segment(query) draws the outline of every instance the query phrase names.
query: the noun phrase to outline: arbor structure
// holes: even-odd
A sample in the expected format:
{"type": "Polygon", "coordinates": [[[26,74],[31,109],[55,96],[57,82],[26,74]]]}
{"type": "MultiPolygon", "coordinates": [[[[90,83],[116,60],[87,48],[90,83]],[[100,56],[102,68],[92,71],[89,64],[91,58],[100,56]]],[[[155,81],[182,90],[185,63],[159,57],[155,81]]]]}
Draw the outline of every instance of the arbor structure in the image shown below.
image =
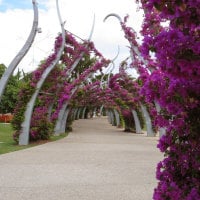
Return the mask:
{"type": "Polygon", "coordinates": [[[111,61],[104,58],[91,41],[87,40],[78,41],[71,33],[64,31],[56,37],[54,51],[31,75],[30,81],[21,89],[15,112],[13,125],[16,130],[14,137],[17,142],[22,135],[22,127],[26,126],[28,137],[25,142],[19,144],[27,144],[29,140],[48,139],[51,134],[60,135],[73,120],[93,116],[97,113],[108,112],[110,124],[120,126],[123,122],[127,130],[140,133],[145,120],[147,127],[147,136],[155,136],[156,131],[160,131],[160,139],[157,147],[164,153],[164,160],[158,163],[156,176],[158,180],[158,185],[155,189],[153,199],[158,200],[178,199],[183,200],[200,200],[200,139],[199,135],[200,121],[200,78],[200,38],[200,2],[191,0],[169,1],[147,0],[140,0],[141,5],[144,11],[144,23],[141,31],[143,39],[141,45],[137,41],[136,32],[130,27],[126,26],[127,16],[123,20],[116,14],[110,14],[106,18],[113,16],[118,18],[125,37],[130,42],[130,53],[131,63],[129,64],[123,61],[119,67],[119,73],[105,75],[102,70],[110,65],[111,61]],[[26,117],[25,110],[30,108],[28,103],[35,93],[32,110],[29,116],[29,125],[22,123],[26,117]],[[134,67],[139,75],[138,79],[129,76],[126,70],[127,67],[134,67]],[[37,86],[40,81],[40,87],[37,86]]]}

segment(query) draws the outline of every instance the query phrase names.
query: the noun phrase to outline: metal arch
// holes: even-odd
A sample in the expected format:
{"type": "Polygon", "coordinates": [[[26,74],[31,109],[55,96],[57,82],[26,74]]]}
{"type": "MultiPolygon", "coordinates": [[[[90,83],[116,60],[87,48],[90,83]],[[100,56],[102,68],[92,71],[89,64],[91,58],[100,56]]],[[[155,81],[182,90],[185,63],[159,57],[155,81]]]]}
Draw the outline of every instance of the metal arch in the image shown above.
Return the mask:
{"type": "MultiPolygon", "coordinates": [[[[68,101],[66,102],[62,105],[61,111],[60,109],[59,113],[58,118],[56,122],[56,124],[54,128],[54,135],[58,135],[60,134],[62,125],[60,124],[62,123],[65,111],[66,110],[68,105],[68,101]]],[[[70,68],[66,73],[66,76],[70,74],[77,66],[80,61],[84,55],[84,51],[82,52],[81,52],[79,56],[74,62],[70,68]]],[[[87,41],[90,41],[92,37],[94,31],[95,23],[95,16],[94,14],[93,22],[91,30],[89,37],[87,41]]],[[[72,91],[70,96],[74,95],[73,94],[77,89],[77,88],[76,86],[75,90],[72,91]]],[[[88,47],[88,44],[85,46],[88,47]]]]}
{"type": "Polygon", "coordinates": [[[20,62],[27,53],[31,46],[33,42],[37,32],[39,30],[38,27],[38,9],[36,0],[32,0],[34,14],[34,18],[32,28],[30,33],[23,47],[22,48],[14,58],[11,62],[6,70],[0,80],[0,102],[2,97],[2,96],[4,92],[6,86],[8,82],[10,77],[13,73],[15,69],[20,62]]]}
{"type": "Polygon", "coordinates": [[[116,55],[111,61],[111,62],[113,65],[110,71],[110,66],[105,73],[101,78],[100,85],[102,89],[103,87],[103,79],[108,72],[109,72],[108,78],[107,82],[109,82],[109,79],[111,74],[115,67],[114,61],[116,60],[119,55],[120,51],[120,48],[118,44],[118,50],[116,55]]]}
{"type": "Polygon", "coordinates": [[[105,22],[108,18],[112,16],[117,18],[120,22],[121,24],[122,20],[121,17],[119,15],[115,13],[111,13],[109,14],[105,17],[103,21],[105,22]]]}
{"type": "Polygon", "coordinates": [[[120,48],[118,44],[118,48],[116,56],[110,61],[113,62],[118,58],[116,57],[118,57],[120,52],[120,48]]]}
{"type": "Polygon", "coordinates": [[[29,142],[29,138],[30,124],[34,106],[35,104],[36,99],[42,86],[49,74],[56,65],[60,59],[61,56],[64,49],[65,39],[65,35],[64,24],[62,21],[58,4],[58,0],[56,0],[57,13],[61,27],[62,33],[62,44],[56,56],[56,59],[51,63],[49,67],[46,68],[37,84],[35,92],[32,96],[30,100],[27,105],[25,113],[25,119],[21,126],[22,126],[21,133],[19,136],[19,145],[27,145],[29,142]]]}
{"type": "MultiPolygon", "coordinates": [[[[69,69],[68,71],[67,69],[65,76],[66,74],[66,78],[69,74],[73,73],[72,72],[76,67],[84,55],[84,52],[81,52],[79,56],[73,63],[69,69]]],[[[94,31],[95,23],[95,15],[94,15],[92,27],[90,33],[90,34],[87,41],[90,41],[92,37],[94,31]]],[[[83,39],[76,35],[68,31],[65,32],[69,32],[69,33],[74,35],[74,36],[79,38],[80,39],[84,41],[83,39]]],[[[51,110],[50,108],[49,115],[50,116],[51,114],[51,110]]],[[[59,116],[59,119],[56,121],[61,120],[59,116]]],[[[87,44],[86,47],[88,46],[87,44]]],[[[59,89],[60,91],[60,88],[59,89]]]]}
{"type": "MultiPolygon", "coordinates": [[[[145,105],[144,105],[141,103],[140,102],[140,106],[144,116],[146,122],[147,130],[147,136],[155,136],[155,132],[154,134],[152,127],[151,119],[145,105]]],[[[139,57],[140,61],[142,61],[146,66],[148,63],[148,61],[143,58],[137,46],[133,45],[133,43],[132,42],[128,40],[131,46],[131,50],[139,57]]],[[[116,17],[120,22],[121,24],[122,22],[121,17],[118,15],[114,13],[112,13],[108,15],[104,18],[104,22],[108,17],[112,16],[116,17]]],[[[134,61],[134,57],[132,54],[131,57],[132,61],[134,61]]]]}
{"type": "MultiPolygon", "coordinates": [[[[146,65],[149,63],[142,57],[140,52],[137,46],[134,46],[129,40],[129,42],[131,46],[131,48],[143,63],[146,65]]],[[[110,13],[112,14],[109,14],[105,17],[103,21],[105,22],[108,18],[112,16],[117,18],[118,19],[120,23],[122,23],[122,19],[121,18],[118,14],[114,13],[110,13]]],[[[137,32],[134,30],[133,28],[134,32],[137,32]]]]}
{"type": "Polygon", "coordinates": [[[120,52],[120,48],[118,44],[118,50],[116,55],[111,61],[113,65],[112,69],[110,70],[109,77],[111,73],[114,69],[115,67],[114,61],[118,58],[116,57],[118,57],[120,52]]]}

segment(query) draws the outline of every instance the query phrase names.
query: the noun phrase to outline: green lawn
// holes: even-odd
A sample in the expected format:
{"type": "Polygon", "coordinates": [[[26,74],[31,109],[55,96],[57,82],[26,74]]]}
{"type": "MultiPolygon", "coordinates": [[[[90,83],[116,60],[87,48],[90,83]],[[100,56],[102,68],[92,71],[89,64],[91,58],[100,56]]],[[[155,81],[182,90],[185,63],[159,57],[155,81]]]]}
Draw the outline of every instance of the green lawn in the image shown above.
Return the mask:
{"type": "MultiPolygon", "coordinates": [[[[30,144],[26,146],[21,146],[17,145],[15,141],[13,140],[12,135],[14,131],[12,129],[11,125],[9,124],[0,123],[0,154],[2,154],[19,150],[32,147],[41,144],[45,142],[39,142],[38,142],[30,144]]],[[[59,136],[52,136],[49,141],[44,141],[47,142],[49,142],[57,140],[62,138],[66,136],[67,136],[68,133],[66,133],[59,136]]]]}

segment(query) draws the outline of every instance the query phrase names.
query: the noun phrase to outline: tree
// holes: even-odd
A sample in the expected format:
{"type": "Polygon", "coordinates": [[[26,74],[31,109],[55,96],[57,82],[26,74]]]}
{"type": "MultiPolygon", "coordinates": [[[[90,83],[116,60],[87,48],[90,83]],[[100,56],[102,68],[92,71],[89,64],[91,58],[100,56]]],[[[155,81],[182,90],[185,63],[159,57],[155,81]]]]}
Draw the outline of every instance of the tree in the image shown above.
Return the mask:
{"type": "Polygon", "coordinates": [[[0,79],[5,71],[6,67],[4,64],[0,64],[0,79]]]}
{"type": "MultiPolygon", "coordinates": [[[[20,90],[21,82],[23,81],[20,81],[20,71],[18,71],[17,74],[11,76],[9,80],[3,95],[2,99],[0,103],[0,113],[13,113],[17,99],[19,90],[20,90]]],[[[6,68],[6,67],[4,64],[0,64],[0,77],[2,76],[6,68]]]]}

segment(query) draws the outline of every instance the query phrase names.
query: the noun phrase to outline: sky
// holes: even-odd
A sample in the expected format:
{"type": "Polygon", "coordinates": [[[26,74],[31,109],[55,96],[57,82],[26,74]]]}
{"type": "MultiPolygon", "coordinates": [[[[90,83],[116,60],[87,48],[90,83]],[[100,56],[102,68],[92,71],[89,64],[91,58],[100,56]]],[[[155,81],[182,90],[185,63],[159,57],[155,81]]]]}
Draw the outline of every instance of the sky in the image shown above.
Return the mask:
{"type": "MultiPolygon", "coordinates": [[[[142,11],[138,11],[138,5],[135,4],[135,0],[86,0],[83,1],[79,0],[58,0],[62,19],[65,23],[65,29],[69,31],[83,39],[88,39],[92,25],[94,16],[95,14],[95,26],[93,35],[91,40],[93,41],[97,49],[108,59],[113,59],[116,55],[118,51],[118,46],[120,50],[118,58],[115,61],[115,71],[117,71],[117,67],[122,60],[126,59],[129,55],[129,44],[125,38],[120,26],[119,21],[113,17],[108,18],[104,23],[103,20],[109,13],[116,13],[122,18],[129,14],[128,25],[138,32],[139,32],[142,22],[142,11]]],[[[33,19],[33,11],[32,0],[0,0],[0,25],[1,29],[0,34],[0,62],[8,66],[17,53],[19,52],[28,37],[32,27],[33,19]]],[[[48,57],[52,52],[55,39],[58,34],[61,30],[58,19],[56,9],[56,0],[37,0],[39,12],[39,26],[43,32],[37,34],[33,43],[29,51],[18,66],[19,69],[28,72],[32,71],[37,68],[40,61],[48,57]]]]}

